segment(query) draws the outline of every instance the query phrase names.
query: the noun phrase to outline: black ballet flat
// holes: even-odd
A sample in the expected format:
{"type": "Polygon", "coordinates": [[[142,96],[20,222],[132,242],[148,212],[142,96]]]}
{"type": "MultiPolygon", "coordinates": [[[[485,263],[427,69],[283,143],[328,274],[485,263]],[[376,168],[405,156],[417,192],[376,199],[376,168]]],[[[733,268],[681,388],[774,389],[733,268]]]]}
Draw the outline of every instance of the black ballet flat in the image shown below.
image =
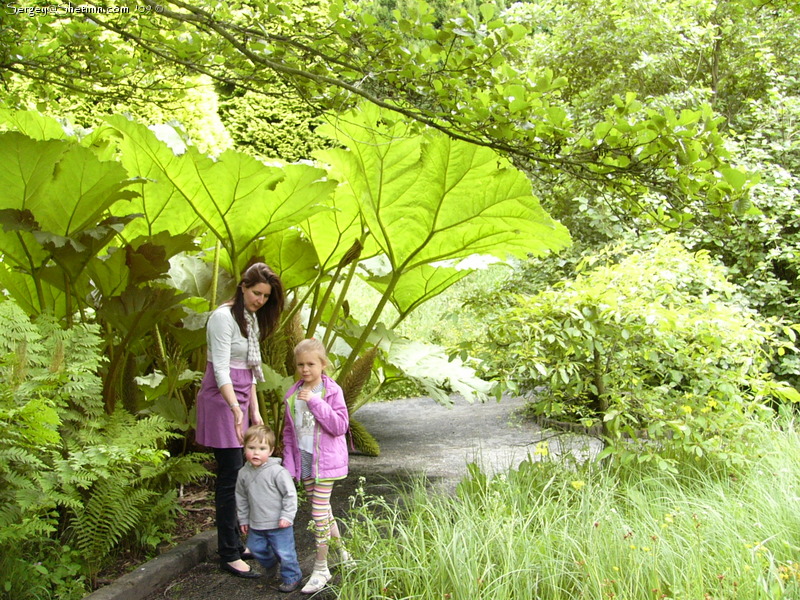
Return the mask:
{"type": "Polygon", "coordinates": [[[228,572],[235,576],[243,578],[257,578],[261,577],[261,574],[252,569],[248,571],[242,571],[235,568],[231,566],[226,562],[221,562],[220,565],[221,570],[228,572]]]}
{"type": "Polygon", "coordinates": [[[254,559],[255,557],[251,552],[247,551],[241,553],[240,556],[242,560],[247,560],[254,559]]]}

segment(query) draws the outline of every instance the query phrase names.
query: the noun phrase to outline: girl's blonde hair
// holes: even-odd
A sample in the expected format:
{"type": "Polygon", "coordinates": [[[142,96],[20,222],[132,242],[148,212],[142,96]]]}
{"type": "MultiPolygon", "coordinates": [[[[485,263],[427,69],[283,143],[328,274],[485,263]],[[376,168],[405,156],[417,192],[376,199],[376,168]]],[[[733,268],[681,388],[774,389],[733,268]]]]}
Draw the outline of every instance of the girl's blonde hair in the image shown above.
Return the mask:
{"type": "Polygon", "coordinates": [[[294,351],[295,359],[301,353],[316,353],[320,359],[323,369],[329,364],[325,347],[320,341],[315,338],[311,338],[303,340],[296,345],[294,351]]]}
{"type": "Polygon", "coordinates": [[[265,444],[274,450],[276,439],[275,435],[271,428],[263,424],[258,425],[254,425],[248,428],[244,435],[243,442],[245,446],[252,441],[265,444]]]}

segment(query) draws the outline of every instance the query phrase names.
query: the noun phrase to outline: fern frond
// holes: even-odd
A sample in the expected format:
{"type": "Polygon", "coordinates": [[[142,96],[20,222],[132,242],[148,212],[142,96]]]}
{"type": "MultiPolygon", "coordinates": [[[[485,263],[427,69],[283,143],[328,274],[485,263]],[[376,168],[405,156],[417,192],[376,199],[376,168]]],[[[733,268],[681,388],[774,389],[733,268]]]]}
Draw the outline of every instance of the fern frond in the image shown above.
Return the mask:
{"type": "Polygon", "coordinates": [[[182,511],[177,501],[177,490],[173,489],[159,498],[156,502],[152,503],[142,511],[141,523],[132,531],[138,546],[146,548],[154,548],[161,542],[169,538],[167,532],[171,531],[174,527],[177,517],[182,511]]]}
{"type": "Polygon", "coordinates": [[[203,463],[209,456],[205,454],[193,454],[177,457],[173,457],[161,464],[142,471],[139,481],[141,483],[158,480],[164,484],[160,487],[171,488],[181,484],[187,484],[212,475],[203,463]]]}
{"type": "Polygon", "coordinates": [[[52,513],[39,516],[24,516],[17,511],[2,509],[0,513],[0,547],[16,544],[52,534],[56,531],[57,520],[52,513]]]}
{"type": "Polygon", "coordinates": [[[10,447],[6,448],[0,448],[0,474],[7,468],[12,466],[21,465],[36,469],[42,469],[47,468],[45,464],[40,458],[36,456],[27,448],[15,447],[10,447]]]}
{"type": "Polygon", "coordinates": [[[117,481],[103,480],[94,487],[90,500],[86,504],[84,510],[76,513],[72,524],[76,546],[83,554],[88,564],[97,566],[109,551],[129,532],[135,528],[141,519],[141,508],[158,494],[148,489],[131,489],[117,481]]]}

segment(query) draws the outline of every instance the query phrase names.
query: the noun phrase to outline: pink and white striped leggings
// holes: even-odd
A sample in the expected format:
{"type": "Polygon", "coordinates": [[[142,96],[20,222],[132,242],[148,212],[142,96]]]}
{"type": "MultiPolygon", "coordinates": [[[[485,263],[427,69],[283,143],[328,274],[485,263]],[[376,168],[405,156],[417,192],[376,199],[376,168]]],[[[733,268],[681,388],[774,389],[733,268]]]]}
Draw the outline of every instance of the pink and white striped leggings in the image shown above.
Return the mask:
{"type": "Polygon", "coordinates": [[[333,515],[330,500],[335,480],[331,479],[316,480],[312,479],[304,479],[302,482],[311,504],[311,516],[314,523],[315,538],[317,547],[327,546],[330,536],[339,537],[339,533],[333,515]]]}

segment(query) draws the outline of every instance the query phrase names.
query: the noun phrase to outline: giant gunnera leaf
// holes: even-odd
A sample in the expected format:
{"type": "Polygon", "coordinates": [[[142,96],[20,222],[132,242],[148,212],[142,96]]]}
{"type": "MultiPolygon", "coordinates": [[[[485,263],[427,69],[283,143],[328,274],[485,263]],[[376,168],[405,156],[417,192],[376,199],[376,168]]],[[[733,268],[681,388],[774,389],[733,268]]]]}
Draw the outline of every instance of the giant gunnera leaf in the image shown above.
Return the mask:
{"type": "Polygon", "coordinates": [[[366,243],[373,250],[366,256],[381,255],[387,264],[385,273],[367,278],[403,315],[466,275],[441,264],[475,255],[489,255],[505,261],[510,255],[521,258],[559,250],[571,244],[566,228],[552,219],[542,208],[526,176],[493,150],[451,138],[433,129],[418,133],[372,105],[364,105],[339,119],[335,125],[327,125],[318,130],[346,147],[319,151],[316,156],[329,166],[330,175],[341,182],[336,192],[336,198],[349,198],[358,208],[361,228],[369,234],[366,243]]]}

